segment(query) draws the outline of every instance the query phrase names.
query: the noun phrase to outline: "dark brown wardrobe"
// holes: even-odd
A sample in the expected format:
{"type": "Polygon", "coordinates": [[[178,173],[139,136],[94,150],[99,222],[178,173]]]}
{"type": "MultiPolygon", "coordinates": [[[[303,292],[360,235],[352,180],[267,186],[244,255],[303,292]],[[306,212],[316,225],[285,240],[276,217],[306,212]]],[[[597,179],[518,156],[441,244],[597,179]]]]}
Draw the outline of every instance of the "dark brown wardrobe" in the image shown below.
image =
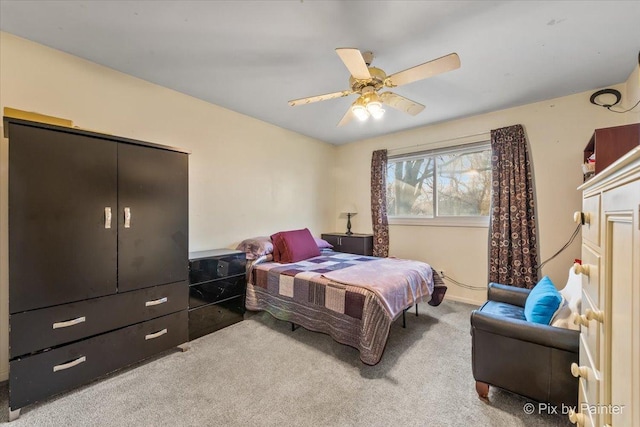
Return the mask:
{"type": "Polygon", "coordinates": [[[9,404],[12,418],[17,417],[21,407],[88,382],[98,377],[188,341],[188,153],[183,150],[91,132],[5,117],[5,133],[9,140],[9,271],[10,355],[9,404]]]}

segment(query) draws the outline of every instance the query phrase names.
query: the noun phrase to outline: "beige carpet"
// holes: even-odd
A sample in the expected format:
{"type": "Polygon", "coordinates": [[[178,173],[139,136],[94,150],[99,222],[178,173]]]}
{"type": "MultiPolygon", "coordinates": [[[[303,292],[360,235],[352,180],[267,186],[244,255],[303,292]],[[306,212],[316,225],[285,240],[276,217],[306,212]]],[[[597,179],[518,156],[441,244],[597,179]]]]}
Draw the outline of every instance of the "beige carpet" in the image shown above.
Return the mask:
{"type": "MultiPolygon", "coordinates": [[[[469,314],[474,307],[446,300],[440,307],[420,306],[420,317],[407,312],[407,329],[402,329],[400,320],[394,324],[381,362],[374,367],[360,363],[357,350],[337,343],[327,336],[300,328],[292,332],[288,323],[277,320],[265,313],[250,315],[244,321],[194,341],[190,351],[183,353],[175,351],[42,403],[23,408],[21,417],[11,426],[349,426],[570,426],[566,417],[541,414],[527,415],[523,409],[528,400],[503,391],[492,389],[489,403],[479,400],[474,389],[470,356],[469,314]]],[[[1,411],[0,420],[7,422],[7,383],[0,387],[1,411]]]]}

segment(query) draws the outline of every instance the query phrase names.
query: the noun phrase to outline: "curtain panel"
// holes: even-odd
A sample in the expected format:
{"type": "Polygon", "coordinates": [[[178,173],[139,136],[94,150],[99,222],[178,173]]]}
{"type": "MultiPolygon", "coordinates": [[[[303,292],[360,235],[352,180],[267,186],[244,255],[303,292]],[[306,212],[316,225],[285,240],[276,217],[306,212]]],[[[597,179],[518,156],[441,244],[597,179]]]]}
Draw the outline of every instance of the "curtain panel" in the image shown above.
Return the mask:
{"type": "Polygon", "coordinates": [[[518,287],[531,288],[538,282],[538,257],[534,191],[530,158],[527,147],[527,141],[522,125],[516,125],[491,131],[492,165],[492,181],[489,260],[489,281],[518,287]]]}
{"type": "Polygon", "coordinates": [[[387,162],[387,149],[382,150],[373,151],[371,166],[371,205],[373,233],[373,256],[382,257],[387,257],[389,253],[389,231],[387,213],[386,184],[387,162]]]}

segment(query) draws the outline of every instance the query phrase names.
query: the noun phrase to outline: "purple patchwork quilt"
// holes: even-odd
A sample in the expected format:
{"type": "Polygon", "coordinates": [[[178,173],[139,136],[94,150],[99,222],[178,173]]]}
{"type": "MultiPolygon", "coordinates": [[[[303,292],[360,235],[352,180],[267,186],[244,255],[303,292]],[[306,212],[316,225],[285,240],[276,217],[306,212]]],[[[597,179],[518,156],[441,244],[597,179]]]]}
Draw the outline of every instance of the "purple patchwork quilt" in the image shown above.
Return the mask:
{"type": "Polygon", "coordinates": [[[361,360],[368,364],[376,364],[381,358],[387,339],[391,323],[403,310],[419,302],[429,302],[435,285],[443,288],[443,283],[427,264],[414,261],[385,259],[328,251],[317,257],[290,264],[270,262],[253,265],[250,272],[247,288],[246,307],[250,310],[265,310],[279,319],[293,322],[311,330],[327,333],[337,341],[359,349],[361,360]],[[383,285],[386,281],[390,284],[388,293],[383,285]]]}

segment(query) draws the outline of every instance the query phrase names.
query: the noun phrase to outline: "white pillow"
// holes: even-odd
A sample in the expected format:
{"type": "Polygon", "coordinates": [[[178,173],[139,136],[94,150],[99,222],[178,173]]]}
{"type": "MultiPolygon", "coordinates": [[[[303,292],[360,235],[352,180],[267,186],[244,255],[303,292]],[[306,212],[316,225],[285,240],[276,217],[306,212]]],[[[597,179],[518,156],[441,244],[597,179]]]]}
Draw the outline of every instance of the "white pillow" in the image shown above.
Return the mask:
{"type": "Polygon", "coordinates": [[[569,329],[578,330],[580,326],[573,324],[574,315],[568,305],[568,301],[563,297],[563,302],[561,306],[555,314],[553,318],[550,325],[555,327],[559,327],[569,329]]]}
{"type": "Polygon", "coordinates": [[[580,326],[574,324],[573,319],[574,320],[575,313],[580,313],[582,293],[582,282],[581,275],[573,273],[573,268],[569,268],[569,275],[566,286],[561,290],[559,291],[563,298],[563,302],[551,321],[551,326],[560,327],[575,330],[579,330],[580,326]]]}

